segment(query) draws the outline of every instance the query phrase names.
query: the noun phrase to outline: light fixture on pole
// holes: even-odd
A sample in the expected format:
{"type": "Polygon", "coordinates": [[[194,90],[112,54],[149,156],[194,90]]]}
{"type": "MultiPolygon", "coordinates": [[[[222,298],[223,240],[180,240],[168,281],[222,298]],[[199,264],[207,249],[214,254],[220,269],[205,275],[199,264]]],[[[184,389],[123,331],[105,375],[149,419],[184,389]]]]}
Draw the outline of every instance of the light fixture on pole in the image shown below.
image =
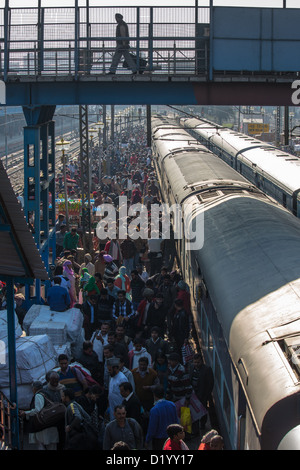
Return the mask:
{"type": "MultiPolygon", "coordinates": [[[[110,156],[111,149],[111,144],[108,149],[107,147],[106,158],[106,173],[109,177],[110,175],[110,165],[111,155],[110,156]]],[[[112,129],[112,120],[110,116],[109,115],[106,119],[107,121],[111,121],[111,124],[110,129],[112,133],[111,127],[112,129]]],[[[107,126],[107,130],[109,130],[109,126],[107,126]]]]}
{"type": "Polygon", "coordinates": [[[62,153],[63,173],[64,186],[65,204],[65,209],[66,221],[67,231],[69,231],[69,221],[68,200],[68,193],[67,189],[66,172],[66,157],[65,152],[69,150],[69,142],[63,139],[63,136],[60,141],[56,142],[56,146],[61,149],[62,153]]]}
{"type": "Polygon", "coordinates": [[[293,125],[293,118],[295,115],[295,114],[292,110],[290,113],[289,111],[290,125],[290,136],[292,139],[293,135],[292,137],[293,125]]]}

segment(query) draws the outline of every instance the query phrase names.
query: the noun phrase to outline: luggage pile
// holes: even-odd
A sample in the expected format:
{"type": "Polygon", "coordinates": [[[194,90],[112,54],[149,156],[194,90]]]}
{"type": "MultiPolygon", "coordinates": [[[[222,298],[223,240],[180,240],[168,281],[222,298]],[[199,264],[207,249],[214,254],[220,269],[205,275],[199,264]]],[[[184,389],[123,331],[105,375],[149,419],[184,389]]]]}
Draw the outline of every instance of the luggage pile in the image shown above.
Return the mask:
{"type": "Polygon", "coordinates": [[[43,305],[33,305],[28,311],[23,322],[23,327],[27,336],[33,336],[41,334],[47,334],[52,342],[58,355],[64,353],[71,357],[77,358],[80,354],[82,349],[82,344],[84,340],[83,328],[83,316],[80,310],[76,308],[73,308],[63,312],[51,311],[49,306],[43,305]]]}
{"type": "MultiPolygon", "coordinates": [[[[32,383],[37,380],[45,382],[45,376],[48,371],[57,368],[57,357],[62,353],[74,358],[78,357],[82,349],[82,344],[84,340],[84,336],[82,327],[83,323],[83,317],[79,309],[74,308],[63,312],[54,312],[50,310],[49,306],[41,305],[33,305],[28,311],[23,322],[23,332],[19,324],[17,316],[15,316],[15,328],[17,381],[18,407],[22,409],[28,409],[32,396],[32,383]]],[[[9,370],[8,351],[7,324],[7,312],[4,310],[0,312],[0,390],[9,398],[10,396],[9,370]]]]}

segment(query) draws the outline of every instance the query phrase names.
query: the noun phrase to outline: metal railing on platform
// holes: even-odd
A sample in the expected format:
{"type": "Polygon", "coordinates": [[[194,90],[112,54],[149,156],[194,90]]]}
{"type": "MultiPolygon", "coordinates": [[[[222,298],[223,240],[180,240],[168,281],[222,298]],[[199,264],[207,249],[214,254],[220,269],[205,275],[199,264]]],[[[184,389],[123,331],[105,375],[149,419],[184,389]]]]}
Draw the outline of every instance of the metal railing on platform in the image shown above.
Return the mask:
{"type": "MultiPolygon", "coordinates": [[[[109,70],[114,52],[113,48],[95,48],[91,50],[83,49],[79,50],[79,56],[78,65],[76,68],[75,53],[74,48],[70,47],[66,49],[48,49],[43,58],[43,66],[40,66],[38,47],[35,46],[32,51],[25,53],[19,50],[15,50],[10,55],[8,71],[8,75],[24,75],[28,76],[45,75],[74,75],[77,71],[81,74],[105,74],[109,70]]],[[[177,48],[176,43],[172,46],[174,47],[153,49],[151,59],[152,65],[149,64],[148,50],[144,49],[140,51],[140,55],[137,61],[137,69],[143,72],[154,72],[171,75],[179,74],[206,75],[208,71],[208,48],[198,50],[193,48],[177,48]]],[[[3,52],[0,48],[0,73],[3,77],[5,69],[1,66],[4,62],[3,52]]],[[[119,72],[124,73],[128,73],[128,69],[119,65],[119,72]]],[[[136,55],[136,49],[130,48],[130,53],[136,55]]]]}
{"type": "Polygon", "coordinates": [[[1,390],[0,392],[0,450],[11,450],[13,447],[13,437],[12,433],[15,426],[13,426],[13,419],[11,411],[15,409],[16,406],[12,403],[10,401],[1,390]]]}

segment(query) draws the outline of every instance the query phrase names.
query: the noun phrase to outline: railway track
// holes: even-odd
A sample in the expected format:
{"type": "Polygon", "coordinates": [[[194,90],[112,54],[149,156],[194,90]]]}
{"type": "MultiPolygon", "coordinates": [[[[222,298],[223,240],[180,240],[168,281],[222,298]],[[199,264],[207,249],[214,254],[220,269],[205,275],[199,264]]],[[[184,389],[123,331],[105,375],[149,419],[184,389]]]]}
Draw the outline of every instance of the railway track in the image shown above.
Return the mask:
{"type": "MultiPolygon", "coordinates": [[[[24,187],[24,150],[22,149],[8,155],[7,162],[7,166],[6,170],[9,177],[13,188],[16,193],[23,193],[24,187]]],[[[64,134],[64,139],[71,141],[70,146],[69,156],[69,160],[73,160],[77,158],[80,152],[80,144],[79,140],[75,139],[72,140],[71,133],[64,134]]],[[[56,154],[55,164],[56,172],[59,173],[62,166],[61,158],[63,153],[57,149],[56,154]]],[[[1,160],[6,168],[6,157],[3,157],[1,160]]]]}

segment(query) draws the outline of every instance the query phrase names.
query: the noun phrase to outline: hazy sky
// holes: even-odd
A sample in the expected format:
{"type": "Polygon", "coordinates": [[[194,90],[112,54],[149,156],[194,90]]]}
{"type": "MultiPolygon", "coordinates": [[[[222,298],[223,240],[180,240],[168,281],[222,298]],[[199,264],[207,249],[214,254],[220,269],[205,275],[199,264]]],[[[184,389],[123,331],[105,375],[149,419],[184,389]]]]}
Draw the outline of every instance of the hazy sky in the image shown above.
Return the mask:
{"type": "MultiPolygon", "coordinates": [[[[196,2],[193,0],[90,0],[90,6],[122,6],[126,5],[131,6],[167,6],[174,7],[193,6],[196,2]]],[[[283,0],[214,0],[214,5],[219,6],[227,6],[272,7],[281,7],[283,4],[283,0]]],[[[46,7],[55,6],[63,7],[74,6],[75,2],[74,0],[42,0],[42,6],[46,7]]],[[[38,3],[38,0],[10,0],[9,6],[14,7],[36,7],[38,3]]],[[[286,0],[287,7],[292,8],[300,8],[300,4],[299,0],[286,0]]],[[[198,2],[200,7],[209,5],[209,0],[199,0],[198,2]]],[[[79,6],[86,6],[86,0],[79,0],[79,6]]],[[[3,8],[5,4],[5,0],[0,0],[0,8],[3,8]]]]}

